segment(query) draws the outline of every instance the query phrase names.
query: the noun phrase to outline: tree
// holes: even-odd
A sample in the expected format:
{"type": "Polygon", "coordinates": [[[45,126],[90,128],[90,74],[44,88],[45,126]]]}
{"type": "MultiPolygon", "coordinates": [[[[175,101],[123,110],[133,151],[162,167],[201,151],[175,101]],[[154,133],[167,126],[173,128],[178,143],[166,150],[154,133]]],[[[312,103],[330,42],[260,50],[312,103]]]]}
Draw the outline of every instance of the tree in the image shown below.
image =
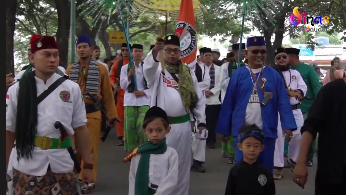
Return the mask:
{"type": "MultiPolygon", "coordinates": [[[[16,25],[15,45],[16,51],[16,57],[18,61],[16,65],[20,69],[21,66],[28,64],[27,53],[27,49],[29,48],[29,44],[32,34],[38,34],[55,36],[57,31],[58,24],[56,18],[57,20],[58,15],[55,8],[51,6],[50,1],[34,0],[29,1],[23,0],[18,0],[17,9],[15,17],[16,25]],[[35,14],[39,12],[41,14],[35,14]]],[[[64,53],[60,52],[60,57],[64,59],[64,53]]],[[[63,44],[59,44],[59,46],[63,48],[63,44]]],[[[62,2],[67,0],[61,0],[62,2]]]]}
{"type": "MultiPolygon", "coordinates": [[[[201,3],[206,7],[208,11],[204,15],[203,20],[197,20],[197,24],[198,32],[202,34],[210,36],[214,36],[218,35],[222,37],[221,41],[223,41],[229,37],[231,38],[231,43],[237,43],[240,37],[241,27],[241,20],[235,18],[239,18],[235,12],[235,10],[230,8],[229,6],[233,0],[222,0],[218,1],[210,0],[201,0],[201,3]]],[[[245,26],[244,33],[248,33],[252,30],[249,27],[245,26]]]]}
{"type": "Polygon", "coordinates": [[[57,42],[59,46],[60,60],[60,64],[66,68],[67,68],[68,60],[68,55],[69,47],[68,49],[69,44],[68,43],[70,32],[70,0],[55,0],[55,2],[58,18],[58,25],[56,35],[57,42]]]}
{"type": "Polygon", "coordinates": [[[346,0],[333,0],[329,2],[328,9],[327,9],[330,13],[333,18],[334,18],[334,22],[337,24],[341,24],[340,27],[341,25],[343,29],[346,29],[346,0]]]}
{"type": "MultiPolygon", "coordinates": [[[[342,43],[341,39],[340,38],[337,33],[334,33],[330,34],[326,32],[318,32],[312,37],[311,38],[315,38],[323,36],[324,37],[328,37],[329,39],[329,44],[334,45],[341,45],[342,43]]],[[[309,39],[311,39],[308,36],[309,33],[303,33],[300,37],[291,39],[291,43],[294,44],[309,44],[309,39]]]]}
{"type": "Polygon", "coordinates": [[[15,74],[14,73],[14,60],[13,56],[14,38],[15,24],[16,14],[17,4],[17,0],[12,0],[10,1],[6,1],[6,74],[9,73],[15,74]]]}

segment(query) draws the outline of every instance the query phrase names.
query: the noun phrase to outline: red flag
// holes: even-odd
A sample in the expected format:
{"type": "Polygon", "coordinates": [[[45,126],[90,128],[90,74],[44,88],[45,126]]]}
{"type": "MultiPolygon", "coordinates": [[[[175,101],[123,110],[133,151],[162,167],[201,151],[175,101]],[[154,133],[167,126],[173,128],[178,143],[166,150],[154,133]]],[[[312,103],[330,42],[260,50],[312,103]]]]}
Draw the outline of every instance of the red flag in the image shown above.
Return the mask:
{"type": "Polygon", "coordinates": [[[192,62],[196,59],[197,51],[197,41],[196,22],[194,14],[193,5],[193,0],[181,0],[180,10],[179,12],[178,21],[176,25],[176,30],[175,35],[176,35],[181,38],[180,39],[180,47],[182,52],[181,57],[182,62],[188,64],[192,62]]]}

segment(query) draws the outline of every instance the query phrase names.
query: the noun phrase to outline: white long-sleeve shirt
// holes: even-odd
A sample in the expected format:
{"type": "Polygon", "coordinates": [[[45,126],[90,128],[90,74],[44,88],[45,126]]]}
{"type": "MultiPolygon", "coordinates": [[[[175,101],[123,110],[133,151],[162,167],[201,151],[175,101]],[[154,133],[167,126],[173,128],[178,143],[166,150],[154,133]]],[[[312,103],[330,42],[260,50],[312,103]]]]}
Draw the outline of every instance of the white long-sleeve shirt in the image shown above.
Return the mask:
{"type": "Polygon", "coordinates": [[[229,62],[225,63],[221,66],[220,86],[221,90],[221,102],[223,102],[227,89],[229,83],[230,77],[229,78],[228,68],[229,62]]]}
{"type": "MultiPolygon", "coordinates": [[[[165,69],[164,75],[162,74],[161,63],[154,60],[152,53],[151,51],[147,56],[144,61],[144,75],[147,80],[148,88],[151,89],[151,107],[156,106],[160,107],[166,111],[168,116],[172,117],[176,117],[185,115],[186,111],[183,105],[182,100],[180,94],[177,89],[178,85],[173,78],[169,72],[165,69]]],[[[195,92],[197,95],[198,101],[195,107],[192,111],[198,122],[199,123],[205,123],[205,115],[206,99],[202,91],[199,87],[197,79],[194,73],[190,71],[193,81],[195,92]]],[[[159,54],[155,59],[160,59],[159,54]]],[[[193,118],[190,112],[190,118],[193,119],[193,118]]],[[[178,77],[178,74],[175,75],[178,77]]]]}
{"type": "MultiPolygon", "coordinates": [[[[218,65],[213,64],[215,72],[215,83],[214,88],[210,89],[209,90],[210,83],[206,91],[210,90],[209,91],[213,93],[213,95],[207,98],[206,99],[206,104],[209,105],[218,105],[222,103],[220,102],[219,98],[221,87],[221,67],[217,66],[218,65]]],[[[210,77],[210,69],[212,65],[208,66],[204,64],[206,74],[204,73],[210,77]]],[[[209,84],[211,81],[212,80],[209,80],[209,84]]]]}
{"type": "Polygon", "coordinates": [[[129,93],[127,89],[130,84],[131,84],[131,80],[128,79],[128,74],[127,72],[128,68],[128,64],[122,66],[121,70],[120,79],[120,84],[121,88],[125,90],[124,101],[124,106],[141,106],[150,105],[151,91],[150,89],[144,87],[144,82],[143,67],[141,63],[137,66],[135,66],[135,72],[137,87],[138,91],[142,91],[147,95],[140,97],[136,97],[133,93],[129,93]]]}
{"type": "MultiPolygon", "coordinates": [[[[300,73],[296,70],[288,70],[286,71],[282,71],[285,81],[285,83],[289,89],[295,90],[299,90],[298,89],[302,91],[305,97],[307,90],[307,86],[302,77],[300,73]]],[[[295,105],[300,103],[300,102],[297,98],[293,97],[290,97],[290,101],[291,105],[295,105]]]]}
{"type": "MultiPolygon", "coordinates": [[[[170,195],[176,187],[178,180],[178,164],[179,166],[178,156],[177,152],[171,147],[167,147],[166,153],[160,154],[151,154],[149,164],[149,179],[148,188],[153,184],[158,186],[155,195],[170,195]]],[[[140,158],[141,158],[141,154],[138,154],[131,159],[131,163],[129,175],[129,195],[135,195],[135,184],[136,174],[140,158]]]]}

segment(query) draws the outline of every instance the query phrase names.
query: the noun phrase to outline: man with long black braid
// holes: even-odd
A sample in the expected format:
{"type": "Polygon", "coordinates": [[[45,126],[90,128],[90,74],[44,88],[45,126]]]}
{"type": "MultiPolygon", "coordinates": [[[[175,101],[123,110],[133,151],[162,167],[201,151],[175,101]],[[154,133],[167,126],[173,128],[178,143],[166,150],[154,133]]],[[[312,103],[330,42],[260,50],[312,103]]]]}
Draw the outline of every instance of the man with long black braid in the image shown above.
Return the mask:
{"type": "MultiPolygon", "coordinates": [[[[93,175],[92,171],[93,167],[90,151],[90,144],[88,132],[86,125],[87,122],[85,108],[79,85],[55,73],[58,67],[59,61],[59,53],[58,46],[54,37],[48,36],[34,35],[31,41],[31,48],[32,54],[30,57],[35,65],[35,70],[29,72],[22,77],[21,80],[9,88],[6,98],[7,109],[6,114],[6,168],[9,166],[13,167],[13,186],[15,195],[32,194],[46,195],[51,194],[72,195],[76,194],[76,181],[73,173],[74,163],[68,150],[72,146],[70,136],[75,135],[80,153],[85,162],[84,167],[85,170],[82,176],[83,182],[89,183],[93,182],[93,175]],[[16,142],[15,152],[13,152],[13,160],[9,163],[9,157],[15,142],[16,142]]],[[[12,180],[7,176],[7,181],[12,180]]]]}

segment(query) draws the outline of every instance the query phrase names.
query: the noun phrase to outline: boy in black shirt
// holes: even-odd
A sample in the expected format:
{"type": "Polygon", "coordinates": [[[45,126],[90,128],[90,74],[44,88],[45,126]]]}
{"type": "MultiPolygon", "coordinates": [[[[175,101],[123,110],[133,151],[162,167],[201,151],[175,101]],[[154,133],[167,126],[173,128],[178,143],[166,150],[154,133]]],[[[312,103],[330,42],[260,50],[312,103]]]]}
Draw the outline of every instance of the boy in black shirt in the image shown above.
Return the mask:
{"type": "Polygon", "coordinates": [[[255,125],[245,125],[239,132],[238,138],[239,142],[237,145],[239,149],[243,152],[243,160],[231,168],[228,178],[225,195],[275,195],[276,193],[274,180],[271,172],[262,165],[257,162],[258,157],[260,153],[264,148],[263,141],[264,143],[264,133],[260,128],[255,125]]]}

